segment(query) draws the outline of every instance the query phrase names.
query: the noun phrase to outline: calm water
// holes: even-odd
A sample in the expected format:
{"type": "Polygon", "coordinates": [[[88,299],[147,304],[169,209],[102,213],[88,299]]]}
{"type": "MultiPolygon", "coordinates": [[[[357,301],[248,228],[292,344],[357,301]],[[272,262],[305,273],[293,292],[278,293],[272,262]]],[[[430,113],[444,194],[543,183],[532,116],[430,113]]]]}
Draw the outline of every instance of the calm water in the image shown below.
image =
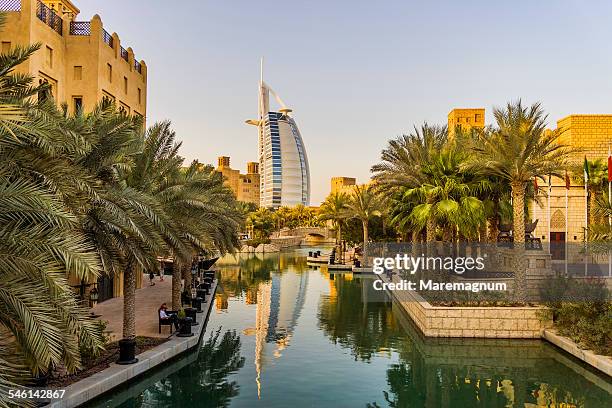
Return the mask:
{"type": "Polygon", "coordinates": [[[245,257],[221,264],[221,285],[200,350],[175,361],[90,406],[99,407],[394,407],[612,407],[612,383],[551,346],[541,341],[423,339],[405,315],[388,300],[377,301],[369,289],[369,279],[347,274],[333,275],[309,268],[305,262],[306,249],[257,257],[245,257]]]}

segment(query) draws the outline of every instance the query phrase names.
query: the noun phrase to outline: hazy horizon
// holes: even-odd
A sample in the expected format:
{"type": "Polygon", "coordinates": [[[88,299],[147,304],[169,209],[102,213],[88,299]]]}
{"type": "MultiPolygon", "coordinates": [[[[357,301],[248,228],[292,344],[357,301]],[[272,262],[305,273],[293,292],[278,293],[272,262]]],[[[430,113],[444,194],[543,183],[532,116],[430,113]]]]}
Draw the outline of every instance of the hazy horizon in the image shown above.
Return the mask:
{"type": "Polygon", "coordinates": [[[88,20],[97,12],[108,32],[117,32],[124,47],[132,47],[137,58],[146,60],[148,68],[148,124],[169,118],[183,145],[182,153],[188,161],[195,159],[215,165],[217,156],[231,156],[231,167],[245,171],[247,161],[257,161],[257,130],[243,121],[257,116],[257,91],[260,57],[265,56],[265,79],[291,109],[304,139],[311,171],[311,205],[318,205],[329,192],[331,176],[355,177],[364,183],[387,141],[425,122],[445,124],[447,112],[456,107],[486,107],[486,123],[492,123],[491,108],[522,97],[525,103],[541,102],[549,115],[549,127],[554,127],[558,119],[573,113],[612,113],[612,30],[609,24],[612,4],[605,2],[558,1],[493,3],[483,1],[422,3],[398,1],[379,3],[355,1],[267,2],[235,1],[231,2],[183,1],[180,6],[156,0],[145,2],[74,0],[81,13],[76,20],[88,20]]]}

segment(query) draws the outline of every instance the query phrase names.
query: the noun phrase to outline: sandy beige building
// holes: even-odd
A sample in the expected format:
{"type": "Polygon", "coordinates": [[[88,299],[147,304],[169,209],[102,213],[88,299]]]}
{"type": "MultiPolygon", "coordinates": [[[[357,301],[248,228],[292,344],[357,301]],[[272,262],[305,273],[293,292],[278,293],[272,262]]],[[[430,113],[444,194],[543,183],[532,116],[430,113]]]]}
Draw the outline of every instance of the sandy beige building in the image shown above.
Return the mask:
{"type": "Polygon", "coordinates": [[[48,82],[51,88],[50,96],[59,104],[66,102],[71,113],[81,107],[87,112],[105,97],[115,101],[118,108],[129,114],[146,117],[147,83],[147,67],[145,63],[136,59],[133,50],[122,45],[119,36],[104,29],[101,19],[97,14],[89,21],[77,21],[79,10],[70,0],[55,1],[41,0],[5,0],[0,2],[0,11],[7,13],[7,21],[0,35],[1,49],[5,52],[18,45],[41,44],[40,49],[26,62],[17,68],[20,72],[32,74],[36,83],[48,82]]]}
{"type": "MultiPolygon", "coordinates": [[[[118,108],[128,114],[146,117],[147,79],[147,67],[145,63],[136,59],[133,50],[122,46],[118,34],[105,31],[100,17],[96,15],[89,21],[77,21],[79,10],[70,0],[55,1],[23,0],[2,0],[0,4],[0,11],[6,14],[6,22],[0,33],[1,52],[8,52],[15,47],[39,43],[40,47],[29,60],[17,67],[17,72],[29,74],[34,77],[35,84],[46,83],[50,84],[50,92],[39,94],[39,98],[53,98],[57,104],[66,103],[71,113],[78,109],[89,111],[104,98],[114,99],[118,108]]],[[[81,282],[77,277],[69,277],[69,282],[78,294],[86,299],[93,286],[98,290],[100,301],[123,294],[123,276],[103,276],[95,282],[81,282]]],[[[137,288],[142,287],[142,275],[137,273],[137,288]]]]}
{"type": "Polygon", "coordinates": [[[218,159],[218,166],[216,170],[224,176],[226,185],[230,187],[236,196],[237,200],[245,202],[255,203],[258,207],[260,203],[260,183],[259,164],[256,162],[247,162],[247,174],[241,174],[239,170],[233,169],[230,166],[230,157],[226,156],[220,156],[218,159]]]}
{"type": "Polygon", "coordinates": [[[483,128],[485,124],[485,108],[455,108],[449,112],[447,119],[448,131],[450,136],[452,136],[458,127],[465,131],[466,131],[472,128],[483,128]]]}
{"type": "Polygon", "coordinates": [[[344,177],[338,176],[340,177],[331,177],[331,194],[340,193],[351,194],[356,185],[356,179],[351,177],[344,177]]]}
{"type": "MultiPolygon", "coordinates": [[[[540,220],[534,234],[544,242],[559,242],[577,243],[582,242],[584,238],[586,200],[584,184],[572,178],[569,191],[567,190],[563,179],[552,178],[552,190],[550,196],[550,229],[548,223],[548,210],[547,185],[540,185],[540,205],[532,203],[530,218],[540,220]],[[566,192],[567,194],[567,205],[568,211],[566,211],[566,192]]],[[[590,161],[600,159],[606,162],[608,154],[608,149],[612,141],[612,114],[572,114],[557,121],[557,128],[560,133],[560,141],[572,147],[574,151],[572,159],[575,164],[580,165],[583,161],[585,156],[590,161]]]]}

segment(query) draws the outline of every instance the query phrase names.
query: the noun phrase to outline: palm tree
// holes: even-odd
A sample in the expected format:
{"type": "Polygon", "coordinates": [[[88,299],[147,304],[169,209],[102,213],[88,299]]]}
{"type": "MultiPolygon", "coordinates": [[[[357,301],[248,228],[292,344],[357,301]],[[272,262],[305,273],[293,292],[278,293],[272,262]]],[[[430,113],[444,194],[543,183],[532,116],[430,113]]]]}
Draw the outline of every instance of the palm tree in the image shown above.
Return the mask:
{"type": "MultiPolygon", "coordinates": [[[[595,209],[597,205],[596,202],[598,198],[604,190],[604,188],[607,184],[607,178],[608,174],[607,167],[607,163],[600,159],[596,159],[592,161],[587,161],[588,173],[588,191],[589,193],[588,208],[587,212],[589,216],[588,224],[599,224],[601,221],[600,217],[597,218],[595,209]]],[[[584,168],[583,164],[578,164],[572,169],[573,179],[584,185],[584,168]]]]}
{"type": "Polygon", "coordinates": [[[525,187],[536,177],[544,180],[547,175],[551,175],[561,177],[567,162],[569,151],[568,147],[559,141],[559,131],[549,131],[545,130],[547,118],[539,102],[525,108],[520,101],[507,104],[505,108],[495,108],[493,112],[496,120],[497,129],[489,133],[484,132],[474,147],[476,154],[472,166],[482,170],[484,174],[494,176],[510,183],[513,207],[513,218],[514,242],[525,243],[525,187]]]}
{"type": "Polygon", "coordinates": [[[344,193],[335,192],[335,193],[329,195],[323,203],[320,208],[319,218],[323,221],[331,221],[336,231],[336,245],[339,246],[340,259],[342,259],[341,250],[342,252],[342,227],[346,220],[349,216],[348,209],[349,196],[344,193]]]}
{"type": "Polygon", "coordinates": [[[181,307],[180,292],[182,275],[190,268],[193,257],[199,253],[210,255],[218,251],[222,254],[235,249],[237,245],[237,233],[241,223],[241,215],[234,197],[230,190],[224,185],[222,177],[209,166],[204,166],[197,161],[192,162],[189,167],[182,168],[184,159],[177,154],[181,144],[175,142],[175,134],[170,127],[170,123],[166,121],[153,125],[146,133],[143,151],[135,157],[134,166],[127,179],[128,185],[156,198],[167,220],[163,225],[165,229],[160,231],[169,254],[174,260],[173,287],[173,306],[175,310],[181,307]]]}
{"type": "Polygon", "coordinates": [[[253,238],[258,239],[265,239],[269,237],[275,226],[275,222],[274,215],[268,208],[261,207],[254,212],[248,215],[247,220],[247,224],[253,228],[254,236],[253,238]]]}
{"type": "Polygon", "coordinates": [[[526,301],[526,264],[521,252],[524,248],[525,236],[525,197],[527,185],[536,177],[544,180],[546,175],[562,176],[570,151],[559,139],[559,131],[546,131],[546,116],[539,102],[525,108],[520,101],[508,103],[505,108],[495,108],[493,113],[498,127],[491,132],[483,132],[474,148],[476,153],[472,166],[487,175],[497,177],[508,182],[511,188],[513,215],[513,232],[514,242],[520,244],[516,249],[514,270],[515,276],[515,296],[518,301],[526,301]]]}
{"type": "Polygon", "coordinates": [[[372,187],[368,185],[356,186],[347,204],[347,210],[350,217],[361,220],[363,231],[363,253],[364,265],[367,264],[368,229],[370,220],[375,217],[381,216],[381,206],[379,197],[377,196],[372,187]]]}
{"type": "MultiPolygon", "coordinates": [[[[67,175],[69,180],[78,173],[65,158],[66,152],[79,144],[56,128],[54,107],[47,103],[36,103],[27,99],[43,88],[32,86],[32,78],[28,75],[14,73],[15,67],[28,59],[38,46],[13,48],[9,53],[0,55],[0,226],[0,353],[0,406],[10,406],[15,402],[8,399],[8,389],[16,389],[15,382],[22,382],[32,375],[37,376],[46,374],[55,367],[64,366],[69,373],[77,370],[81,363],[79,345],[97,352],[102,346],[101,334],[95,322],[88,319],[86,310],[78,304],[66,279],[68,273],[83,279],[95,278],[101,269],[98,257],[80,229],[79,221],[67,203],[78,201],[74,194],[84,183],[70,186],[61,175],[67,175]]],[[[0,28],[4,20],[0,14],[0,28]]]]}
{"type": "MultiPolygon", "coordinates": [[[[431,162],[432,157],[444,147],[448,140],[448,132],[446,127],[432,126],[425,123],[420,130],[415,127],[413,133],[391,140],[381,154],[381,163],[372,166],[373,178],[381,189],[384,189],[394,197],[398,197],[398,190],[403,191],[420,186],[426,181],[422,169],[431,162]]],[[[426,225],[427,241],[435,241],[435,234],[436,226],[434,217],[429,217],[426,225]]],[[[430,205],[433,198],[426,198],[430,205]]]]}
{"type": "Polygon", "coordinates": [[[465,162],[466,158],[465,152],[459,151],[454,144],[431,156],[431,162],[423,166],[421,171],[425,181],[422,185],[406,190],[405,195],[408,199],[412,198],[420,203],[413,208],[409,218],[419,231],[433,220],[436,225],[444,225],[445,241],[451,241],[456,227],[463,236],[472,237],[477,236],[479,228],[485,221],[485,216],[483,203],[477,196],[477,190],[488,189],[486,180],[479,179],[469,172],[460,170],[460,166],[465,162]]]}

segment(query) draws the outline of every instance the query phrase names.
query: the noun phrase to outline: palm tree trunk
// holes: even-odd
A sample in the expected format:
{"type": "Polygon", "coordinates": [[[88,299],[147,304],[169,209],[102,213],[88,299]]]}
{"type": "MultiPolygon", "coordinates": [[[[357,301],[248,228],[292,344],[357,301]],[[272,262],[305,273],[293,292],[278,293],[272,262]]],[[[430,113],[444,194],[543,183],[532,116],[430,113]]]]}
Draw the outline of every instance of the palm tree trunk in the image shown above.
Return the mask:
{"type": "Polygon", "coordinates": [[[426,238],[427,242],[435,242],[436,238],[435,236],[436,232],[436,225],[435,221],[432,216],[427,220],[426,231],[426,238]]]}
{"type": "Polygon", "coordinates": [[[489,229],[488,236],[488,241],[492,243],[498,242],[497,241],[497,239],[499,234],[498,223],[498,219],[496,215],[495,217],[493,217],[489,218],[488,223],[488,231],[489,229]]]}
{"type": "Polygon", "coordinates": [[[135,292],[136,288],[136,271],[131,262],[128,262],[124,271],[123,276],[123,339],[134,339],[136,336],[135,318],[136,312],[136,296],[135,292]]]}
{"type": "Polygon", "coordinates": [[[344,261],[343,250],[342,240],[341,227],[341,223],[342,222],[338,221],[337,225],[337,234],[336,243],[338,247],[338,252],[340,261],[342,262],[344,261]]]}
{"type": "Polygon", "coordinates": [[[524,209],[525,187],[522,182],[515,182],[511,183],[513,203],[513,232],[514,249],[513,253],[514,257],[514,263],[513,267],[515,276],[515,299],[520,302],[524,302],[527,300],[526,285],[526,270],[527,266],[524,254],[525,248],[525,216],[524,209]]]}
{"type": "Polygon", "coordinates": [[[367,253],[368,237],[369,233],[368,228],[368,220],[362,220],[363,232],[363,256],[364,266],[367,265],[367,253]]]}
{"type": "Polygon", "coordinates": [[[181,297],[181,266],[177,258],[174,258],[173,266],[172,287],[172,310],[178,310],[182,308],[181,297]]]}
{"type": "Polygon", "coordinates": [[[480,242],[484,244],[485,244],[489,241],[487,235],[487,224],[485,221],[480,227],[479,236],[480,234],[480,242]]]}
{"type": "Polygon", "coordinates": [[[191,265],[188,264],[184,266],[183,270],[183,274],[184,284],[185,290],[191,290],[192,280],[191,265]]]}
{"type": "Polygon", "coordinates": [[[525,243],[525,215],[524,210],[525,188],[524,183],[519,181],[511,183],[513,203],[512,201],[513,209],[513,239],[515,243],[525,243]]]}

